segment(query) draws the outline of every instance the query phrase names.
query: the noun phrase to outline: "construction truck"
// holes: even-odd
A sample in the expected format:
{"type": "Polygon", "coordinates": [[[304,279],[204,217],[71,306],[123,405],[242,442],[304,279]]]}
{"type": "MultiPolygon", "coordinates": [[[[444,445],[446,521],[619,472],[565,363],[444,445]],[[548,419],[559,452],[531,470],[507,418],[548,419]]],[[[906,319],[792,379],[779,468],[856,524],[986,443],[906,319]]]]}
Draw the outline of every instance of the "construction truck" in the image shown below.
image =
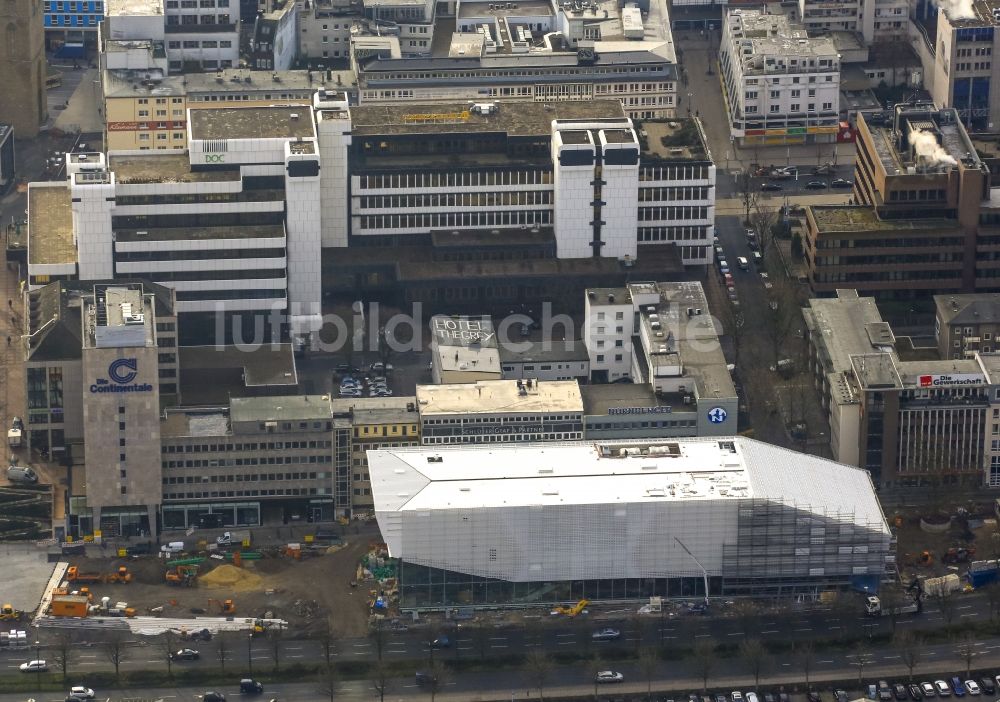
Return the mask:
{"type": "Polygon", "coordinates": [[[662,597],[649,597],[649,602],[638,609],[638,614],[660,614],[663,610],[662,597]]]}
{"type": "Polygon", "coordinates": [[[18,417],[13,417],[11,428],[8,431],[8,446],[11,448],[19,448],[22,446],[23,438],[23,432],[24,428],[22,420],[18,417]]]}
{"type": "Polygon", "coordinates": [[[0,620],[14,621],[18,621],[22,618],[23,614],[21,611],[17,610],[10,604],[3,604],[0,608],[0,620]]]}
{"type": "Polygon", "coordinates": [[[249,530],[242,530],[240,531],[226,531],[220,536],[216,538],[216,545],[222,548],[231,547],[249,547],[251,542],[251,535],[249,530]]]}
{"type": "Polygon", "coordinates": [[[127,584],[132,581],[132,575],[128,570],[127,566],[122,565],[118,567],[116,572],[109,574],[104,577],[104,581],[108,583],[114,583],[127,584]]]}
{"type": "Polygon", "coordinates": [[[189,587],[195,586],[199,572],[199,565],[179,565],[174,568],[166,571],[165,575],[165,579],[168,584],[189,587]]]}
{"type": "Polygon", "coordinates": [[[975,556],[976,550],[973,545],[968,547],[953,547],[948,549],[942,556],[942,562],[946,564],[955,564],[968,562],[975,556]]]}
{"type": "Polygon", "coordinates": [[[209,602],[210,605],[214,604],[218,606],[219,612],[224,615],[232,615],[236,613],[235,601],[231,599],[219,600],[210,599],[209,602]]]}
{"type": "Polygon", "coordinates": [[[919,598],[893,607],[883,607],[881,600],[878,596],[867,596],[865,604],[866,616],[875,617],[894,615],[899,616],[909,614],[919,614],[922,608],[919,598]]]}
{"type": "Polygon", "coordinates": [[[86,573],[80,572],[79,568],[75,565],[68,568],[66,574],[66,581],[73,583],[98,583],[104,580],[103,574],[99,573],[86,573]]]}
{"type": "Polygon", "coordinates": [[[76,595],[54,595],[51,600],[49,611],[49,615],[60,617],[87,617],[89,610],[89,601],[86,596],[76,595]]]}

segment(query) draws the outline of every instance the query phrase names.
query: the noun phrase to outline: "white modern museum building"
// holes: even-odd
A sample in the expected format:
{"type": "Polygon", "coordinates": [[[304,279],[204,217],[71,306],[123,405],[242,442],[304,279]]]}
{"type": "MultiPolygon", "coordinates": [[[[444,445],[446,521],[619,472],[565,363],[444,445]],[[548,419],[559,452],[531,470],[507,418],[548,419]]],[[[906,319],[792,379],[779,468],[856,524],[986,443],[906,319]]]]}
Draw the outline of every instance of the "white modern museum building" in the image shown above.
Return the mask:
{"type": "Polygon", "coordinates": [[[741,437],[619,442],[577,442],[491,446],[436,446],[371,450],[368,456],[377,521],[392,557],[399,559],[401,606],[406,610],[472,605],[497,606],[645,598],[655,596],[699,598],[709,596],[762,595],[814,595],[831,588],[874,586],[893,568],[892,537],[866,471],[741,437]]]}

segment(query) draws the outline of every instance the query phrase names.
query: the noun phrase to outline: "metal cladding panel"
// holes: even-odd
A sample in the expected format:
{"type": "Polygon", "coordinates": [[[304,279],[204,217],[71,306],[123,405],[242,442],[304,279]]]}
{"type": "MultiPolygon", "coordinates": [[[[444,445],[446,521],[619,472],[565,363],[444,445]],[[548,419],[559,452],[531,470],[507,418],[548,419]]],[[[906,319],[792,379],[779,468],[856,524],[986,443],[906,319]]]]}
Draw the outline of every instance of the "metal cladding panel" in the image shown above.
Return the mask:
{"type": "Polygon", "coordinates": [[[736,542],[738,501],[693,500],[685,502],[652,502],[636,504],[552,505],[404,511],[400,534],[385,537],[398,545],[392,555],[416,564],[516,582],[547,580],[701,576],[701,570],[674,540],[676,536],[695,554],[711,575],[721,575],[723,546],[736,542]]]}

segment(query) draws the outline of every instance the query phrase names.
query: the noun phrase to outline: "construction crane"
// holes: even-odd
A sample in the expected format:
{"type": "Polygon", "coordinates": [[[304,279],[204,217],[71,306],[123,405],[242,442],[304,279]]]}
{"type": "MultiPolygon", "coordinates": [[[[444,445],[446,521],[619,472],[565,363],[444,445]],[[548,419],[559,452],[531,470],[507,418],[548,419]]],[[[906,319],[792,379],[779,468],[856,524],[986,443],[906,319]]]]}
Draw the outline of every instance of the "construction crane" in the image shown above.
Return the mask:
{"type": "Polygon", "coordinates": [[[703,574],[704,584],[704,603],[706,608],[709,606],[709,585],[707,571],[700,562],[682,541],[675,536],[674,539],[687,554],[697,565],[701,570],[703,574]]]}

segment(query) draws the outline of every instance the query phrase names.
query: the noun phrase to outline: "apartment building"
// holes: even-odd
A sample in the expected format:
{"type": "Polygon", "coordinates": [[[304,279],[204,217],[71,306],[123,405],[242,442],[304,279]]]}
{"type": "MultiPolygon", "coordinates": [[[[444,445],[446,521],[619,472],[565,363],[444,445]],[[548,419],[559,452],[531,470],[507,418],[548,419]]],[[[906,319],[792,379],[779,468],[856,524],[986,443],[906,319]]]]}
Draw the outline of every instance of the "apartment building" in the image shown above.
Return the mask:
{"type": "Polygon", "coordinates": [[[990,292],[989,294],[947,295],[934,295],[936,312],[935,319],[935,335],[940,358],[966,359],[976,351],[985,355],[997,352],[1000,330],[1000,294],[990,292]]]}
{"type": "Polygon", "coordinates": [[[931,105],[897,105],[891,125],[874,125],[859,116],[853,206],[812,207],[808,210],[805,255],[814,292],[830,293],[843,286],[887,298],[908,298],[936,293],[985,291],[998,288],[1000,240],[996,229],[1000,216],[993,201],[989,175],[954,109],[938,109],[931,105]]]}
{"type": "Polygon", "coordinates": [[[105,7],[105,0],[44,0],[42,4],[42,17],[45,34],[45,41],[48,48],[57,50],[61,45],[78,44],[88,48],[96,46],[97,41],[98,27],[104,19],[105,7]]]}
{"type": "Polygon", "coordinates": [[[301,2],[298,12],[299,56],[310,63],[328,64],[339,60],[348,59],[351,55],[352,28],[363,18],[362,4],[358,1],[353,3],[348,0],[312,0],[307,3],[301,2]]]}
{"type": "MultiPolygon", "coordinates": [[[[45,452],[59,461],[84,443],[84,404],[89,395],[84,381],[83,340],[85,303],[93,310],[95,290],[111,285],[113,281],[61,281],[51,283],[28,293],[23,341],[26,373],[26,440],[33,449],[45,452]]],[[[124,279],[117,282],[126,290],[142,290],[143,306],[153,305],[155,320],[153,328],[157,350],[156,363],[157,395],[162,406],[174,405],[179,399],[180,370],[177,354],[177,324],[175,295],[171,289],[146,282],[124,279]]]]}
{"type": "Polygon", "coordinates": [[[833,41],[826,36],[810,37],[805,28],[794,24],[784,15],[773,15],[761,10],[735,9],[725,14],[720,45],[720,64],[732,138],[744,145],[833,142],[838,132],[841,59],[833,41]]]}
{"type": "Polygon", "coordinates": [[[699,282],[635,282],[621,288],[587,290],[584,312],[584,342],[589,353],[592,385],[582,388],[586,413],[586,436],[692,436],[736,434],[739,402],[703,289],[699,282]]]}
{"type": "Polygon", "coordinates": [[[906,0],[875,0],[872,39],[875,43],[886,41],[906,40],[908,36],[910,2],[906,0]]]}
{"type": "Polygon", "coordinates": [[[302,70],[276,71],[229,69],[208,73],[190,73],[180,76],[167,74],[165,62],[146,58],[163,50],[148,42],[106,41],[101,84],[106,123],[105,140],[106,151],[120,151],[187,148],[186,110],[227,107],[265,107],[276,104],[311,105],[318,90],[336,91],[337,86],[345,83],[343,72],[302,70]],[[141,68],[130,67],[137,63],[147,67],[141,68]]]}
{"type": "Polygon", "coordinates": [[[890,326],[882,320],[872,298],[862,298],[853,290],[839,290],[836,298],[811,300],[804,313],[811,350],[810,366],[827,408],[831,427],[831,449],[835,460],[868,469],[877,485],[889,488],[947,485],[1000,485],[1000,460],[991,457],[1000,453],[1000,442],[994,443],[993,435],[1000,423],[1000,399],[994,387],[1000,380],[991,357],[974,351],[969,358],[937,360],[915,357],[907,346],[898,345],[890,326]]]}
{"type": "Polygon", "coordinates": [[[265,10],[258,13],[254,22],[249,63],[254,69],[263,70],[283,71],[291,69],[298,56],[299,25],[298,21],[299,5],[295,0],[271,0],[265,4],[265,10]]]}
{"type": "Polygon", "coordinates": [[[826,34],[834,31],[853,32],[862,35],[866,43],[873,41],[876,10],[875,0],[798,0],[800,22],[810,35],[826,34]]]}

